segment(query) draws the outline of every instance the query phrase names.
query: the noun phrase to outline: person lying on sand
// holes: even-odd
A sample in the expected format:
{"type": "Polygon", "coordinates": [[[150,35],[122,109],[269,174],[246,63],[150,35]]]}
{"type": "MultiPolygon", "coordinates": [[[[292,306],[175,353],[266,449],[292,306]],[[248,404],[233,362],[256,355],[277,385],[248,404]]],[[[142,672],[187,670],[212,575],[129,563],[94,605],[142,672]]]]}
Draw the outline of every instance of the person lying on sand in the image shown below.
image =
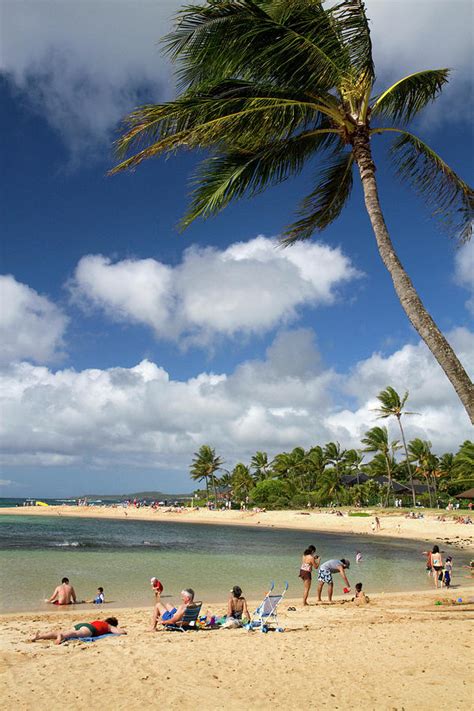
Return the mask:
{"type": "Polygon", "coordinates": [[[107,634],[124,635],[128,633],[119,627],[117,618],[113,617],[109,617],[104,621],[97,620],[89,623],[83,622],[77,624],[71,629],[64,631],[55,631],[44,633],[37,632],[31,640],[33,642],[44,640],[50,640],[55,639],[55,643],[59,645],[63,642],[69,639],[80,639],[86,637],[95,637],[107,634]]]}
{"type": "Polygon", "coordinates": [[[149,631],[155,631],[158,620],[161,615],[161,623],[164,625],[173,625],[180,621],[183,618],[186,608],[193,603],[195,592],[190,588],[183,590],[181,593],[182,603],[179,607],[175,607],[169,603],[165,604],[161,603],[160,598],[160,593],[156,594],[157,602],[154,608],[152,619],[152,625],[149,631]]]}
{"type": "Polygon", "coordinates": [[[363,592],[362,587],[363,587],[361,582],[360,582],[355,585],[355,597],[352,598],[352,602],[356,604],[366,604],[370,602],[369,597],[363,592]]]}
{"type": "Polygon", "coordinates": [[[58,605],[66,605],[76,603],[76,594],[74,589],[70,583],[68,578],[64,577],[61,582],[61,584],[56,587],[53,593],[49,599],[45,599],[45,603],[50,603],[58,605]]]}

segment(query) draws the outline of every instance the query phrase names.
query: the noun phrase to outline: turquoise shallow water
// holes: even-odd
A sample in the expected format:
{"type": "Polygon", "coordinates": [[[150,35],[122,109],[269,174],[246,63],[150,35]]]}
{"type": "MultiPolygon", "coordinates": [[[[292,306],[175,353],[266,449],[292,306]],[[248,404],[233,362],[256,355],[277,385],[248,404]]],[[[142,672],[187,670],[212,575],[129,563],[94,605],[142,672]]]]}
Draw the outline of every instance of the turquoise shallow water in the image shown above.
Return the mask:
{"type": "MultiPolygon", "coordinates": [[[[103,586],[110,606],[151,605],[150,577],[155,575],[164,583],[164,595],[176,596],[183,587],[193,586],[199,598],[211,603],[225,600],[231,587],[238,583],[249,598],[259,598],[273,579],[279,589],[288,580],[290,597],[300,596],[302,587],[298,574],[301,552],[311,542],[324,559],[346,557],[352,562],[348,577],[352,584],[362,581],[367,592],[386,592],[430,588],[432,584],[425,572],[422,550],[427,546],[420,542],[405,542],[371,537],[275,529],[148,521],[122,521],[70,518],[13,516],[0,516],[0,611],[49,609],[43,602],[63,576],[69,577],[80,599],[93,597],[98,586],[103,586]],[[356,565],[355,555],[359,550],[364,560],[356,565]]],[[[457,550],[454,554],[455,571],[469,561],[469,555],[457,550]]],[[[342,581],[336,576],[336,594],[342,591],[342,581]]],[[[456,581],[456,571],[453,582],[469,582],[464,578],[456,581]]]]}

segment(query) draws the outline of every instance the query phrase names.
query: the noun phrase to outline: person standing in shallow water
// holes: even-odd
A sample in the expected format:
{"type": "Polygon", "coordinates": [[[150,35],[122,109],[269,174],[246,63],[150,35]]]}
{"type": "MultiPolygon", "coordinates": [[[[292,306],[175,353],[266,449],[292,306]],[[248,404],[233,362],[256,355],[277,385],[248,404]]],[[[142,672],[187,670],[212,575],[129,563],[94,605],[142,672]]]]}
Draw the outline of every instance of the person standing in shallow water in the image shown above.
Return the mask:
{"type": "Polygon", "coordinates": [[[303,599],[303,606],[308,605],[307,599],[308,599],[312,581],[312,568],[317,569],[320,561],[320,557],[316,556],[316,549],[312,544],[304,551],[300,566],[299,576],[303,581],[304,586],[303,599]]]}

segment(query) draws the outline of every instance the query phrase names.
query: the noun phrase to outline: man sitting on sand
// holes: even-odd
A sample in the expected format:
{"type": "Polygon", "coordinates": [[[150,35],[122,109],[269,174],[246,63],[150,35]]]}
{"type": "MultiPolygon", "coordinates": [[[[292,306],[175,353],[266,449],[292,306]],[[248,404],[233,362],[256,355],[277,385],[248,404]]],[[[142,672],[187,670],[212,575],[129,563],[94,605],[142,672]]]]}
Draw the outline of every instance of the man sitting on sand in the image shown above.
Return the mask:
{"type": "Polygon", "coordinates": [[[182,620],[185,611],[188,606],[193,604],[195,592],[190,588],[181,591],[182,604],[178,607],[174,607],[169,603],[165,604],[161,603],[159,592],[156,596],[157,600],[153,613],[152,620],[152,625],[149,631],[155,631],[158,620],[161,615],[161,623],[164,625],[174,625],[182,620]]]}
{"type": "Polygon", "coordinates": [[[66,605],[76,603],[76,594],[74,589],[70,583],[68,578],[64,577],[61,582],[61,584],[56,587],[53,593],[50,598],[45,600],[46,603],[51,603],[57,605],[66,605]]]}
{"type": "Polygon", "coordinates": [[[59,645],[64,641],[71,639],[80,639],[86,637],[96,637],[106,634],[124,635],[128,633],[119,627],[117,618],[113,617],[109,617],[105,621],[97,620],[90,623],[78,623],[71,629],[64,631],[55,631],[47,633],[41,633],[37,632],[35,636],[30,640],[33,642],[44,640],[50,640],[55,639],[55,643],[59,645]]]}

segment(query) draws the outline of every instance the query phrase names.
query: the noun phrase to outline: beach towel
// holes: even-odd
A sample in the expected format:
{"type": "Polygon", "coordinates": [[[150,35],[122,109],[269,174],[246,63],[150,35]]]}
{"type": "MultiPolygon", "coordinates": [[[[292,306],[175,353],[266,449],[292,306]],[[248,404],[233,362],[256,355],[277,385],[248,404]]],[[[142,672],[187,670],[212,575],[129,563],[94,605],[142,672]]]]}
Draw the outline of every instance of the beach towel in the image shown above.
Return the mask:
{"type": "MultiPolygon", "coordinates": [[[[77,638],[79,641],[88,642],[94,642],[98,640],[103,639],[107,637],[119,637],[124,635],[115,634],[111,633],[107,633],[102,635],[91,637],[93,636],[77,638]]],[[[68,641],[72,641],[70,640],[65,640],[68,641]]]]}

